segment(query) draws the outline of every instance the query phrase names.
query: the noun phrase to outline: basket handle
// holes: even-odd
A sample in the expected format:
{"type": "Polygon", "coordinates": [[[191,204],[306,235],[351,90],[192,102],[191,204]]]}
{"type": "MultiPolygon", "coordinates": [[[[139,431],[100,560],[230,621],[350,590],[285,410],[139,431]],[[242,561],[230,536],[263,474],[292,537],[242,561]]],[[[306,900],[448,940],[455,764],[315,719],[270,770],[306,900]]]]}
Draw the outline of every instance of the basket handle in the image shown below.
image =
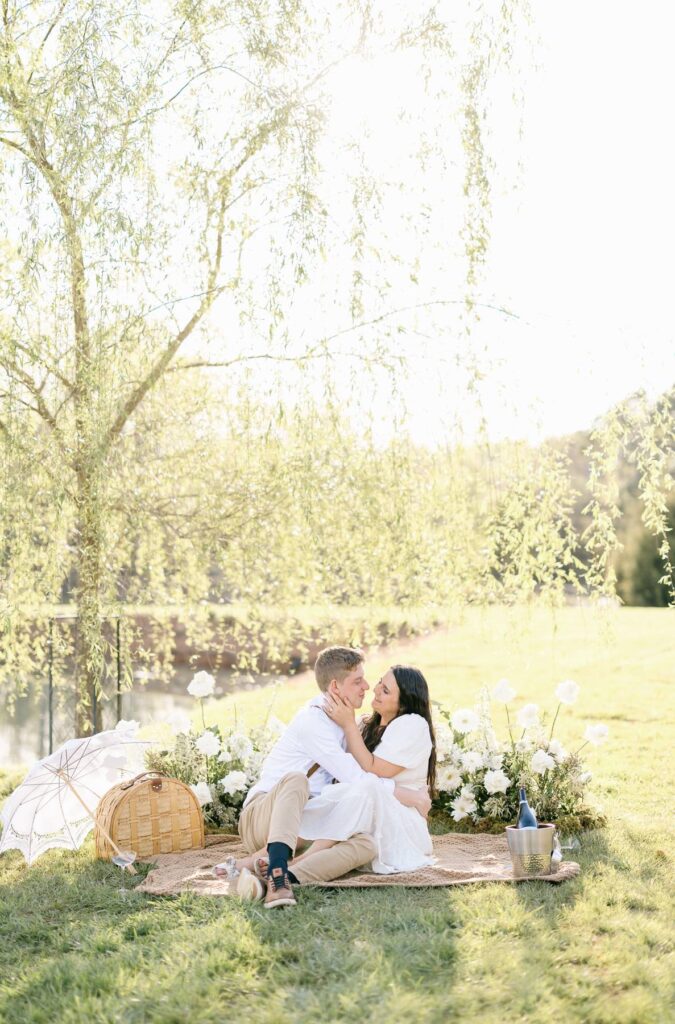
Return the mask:
{"type": "Polygon", "coordinates": [[[132,787],[137,782],[149,776],[163,778],[167,777],[164,772],[146,771],[139,774],[127,782],[122,784],[120,788],[126,790],[132,787]]]}

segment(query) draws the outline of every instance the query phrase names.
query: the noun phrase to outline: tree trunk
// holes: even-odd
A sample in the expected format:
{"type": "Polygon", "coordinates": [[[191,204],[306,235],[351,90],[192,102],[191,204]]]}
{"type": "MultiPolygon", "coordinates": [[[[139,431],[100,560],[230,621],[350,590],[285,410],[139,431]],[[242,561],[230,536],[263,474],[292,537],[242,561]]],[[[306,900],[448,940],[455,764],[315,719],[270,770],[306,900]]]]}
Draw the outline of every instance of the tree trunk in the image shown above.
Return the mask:
{"type": "Polygon", "coordinates": [[[76,728],[78,735],[89,735],[92,731],[99,732],[102,726],[101,707],[101,687],[104,671],[103,600],[103,558],[104,544],[101,500],[100,467],[89,459],[82,463],[77,475],[78,486],[76,499],[78,530],[77,556],[78,572],[77,599],[76,648],[75,652],[77,697],[76,728]]]}

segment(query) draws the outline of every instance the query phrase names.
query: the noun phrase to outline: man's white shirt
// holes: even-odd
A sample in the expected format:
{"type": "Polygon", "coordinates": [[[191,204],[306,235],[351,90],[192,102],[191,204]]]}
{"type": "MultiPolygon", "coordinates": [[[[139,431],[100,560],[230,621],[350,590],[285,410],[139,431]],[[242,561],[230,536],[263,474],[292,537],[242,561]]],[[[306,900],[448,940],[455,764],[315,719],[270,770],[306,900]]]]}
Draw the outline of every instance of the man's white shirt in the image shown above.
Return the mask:
{"type": "Polygon", "coordinates": [[[358,764],[354,757],[346,751],[346,741],[343,729],[329,718],[323,710],[324,696],[320,694],[310,700],[295,716],[263,762],[260,779],[251,789],[247,795],[244,806],[256,794],[270,791],[283,777],[291,772],[306,774],[316,763],[320,766],[309,778],[310,798],[317,795],[334,780],[346,783],[356,782],[365,778],[383,785],[388,791],[393,792],[395,787],[395,779],[382,779],[364,771],[358,764]]]}

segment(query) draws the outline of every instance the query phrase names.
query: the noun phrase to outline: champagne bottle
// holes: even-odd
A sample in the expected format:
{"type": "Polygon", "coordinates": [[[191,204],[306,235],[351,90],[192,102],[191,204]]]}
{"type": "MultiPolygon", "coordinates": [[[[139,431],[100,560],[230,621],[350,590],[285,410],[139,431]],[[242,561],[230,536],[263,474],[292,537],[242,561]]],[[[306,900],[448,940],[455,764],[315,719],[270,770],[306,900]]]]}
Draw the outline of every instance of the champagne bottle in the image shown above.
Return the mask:
{"type": "Polygon", "coordinates": [[[537,829],[537,820],[533,811],[530,807],[527,800],[525,788],[521,787],[519,791],[519,807],[516,827],[520,829],[526,828],[537,829]]]}

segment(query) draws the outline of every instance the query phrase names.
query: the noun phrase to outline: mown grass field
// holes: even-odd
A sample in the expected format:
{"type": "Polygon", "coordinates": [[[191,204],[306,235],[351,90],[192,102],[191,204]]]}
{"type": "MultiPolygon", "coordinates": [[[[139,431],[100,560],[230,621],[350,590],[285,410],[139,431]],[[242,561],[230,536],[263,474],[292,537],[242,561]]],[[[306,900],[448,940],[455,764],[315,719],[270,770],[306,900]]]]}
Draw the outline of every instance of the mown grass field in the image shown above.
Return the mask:
{"type": "MultiPolygon", "coordinates": [[[[673,721],[675,717],[675,617],[672,611],[628,609],[602,617],[587,608],[556,613],[472,612],[445,633],[371,654],[367,676],[373,684],[387,665],[399,660],[419,665],[427,675],[435,698],[458,706],[472,701],[479,687],[507,675],[519,691],[519,701],[535,701],[554,712],[553,688],[562,678],[575,678],[582,688],[577,704],[562,714],[555,733],[574,749],[586,722],[605,721],[611,729],[608,744],[590,751],[587,766],[596,774],[592,797],[609,818],[608,829],[581,836],[581,876],[557,888],[538,881],[515,886],[483,885],[452,889],[302,892],[296,910],[273,913],[227,901],[186,896],[166,900],[134,894],[130,877],[123,892],[118,868],[93,861],[90,844],[78,854],[49,853],[29,871],[16,853],[0,858],[0,1020],[9,1024],[52,1022],[262,1022],[441,1022],[450,1021],[639,1024],[673,1021],[673,1004],[673,721]]],[[[224,718],[255,723],[269,709],[284,720],[313,692],[311,678],[300,677],[279,688],[252,691],[210,706],[207,713],[224,718]]]]}

